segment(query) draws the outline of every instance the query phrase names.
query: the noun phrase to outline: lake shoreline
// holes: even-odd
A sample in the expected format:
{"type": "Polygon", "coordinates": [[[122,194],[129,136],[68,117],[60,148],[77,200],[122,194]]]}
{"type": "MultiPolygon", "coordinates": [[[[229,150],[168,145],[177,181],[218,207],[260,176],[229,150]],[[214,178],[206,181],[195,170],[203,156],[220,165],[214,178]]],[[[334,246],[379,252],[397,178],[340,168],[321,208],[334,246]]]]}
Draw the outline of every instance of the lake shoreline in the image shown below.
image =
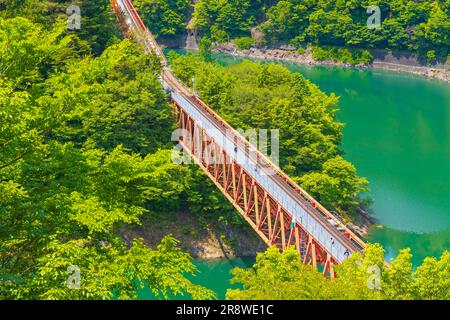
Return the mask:
{"type": "Polygon", "coordinates": [[[318,61],[313,58],[311,50],[307,49],[303,54],[299,53],[295,50],[279,49],[263,49],[253,48],[242,50],[237,49],[233,44],[219,44],[212,49],[213,53],[225,54],[237,57],[254,59],[268,61],[278,61],[294,63],[302,65],[317,66],[330,66],[344,68],[352,68],[364,70],[381,70],[405,73],[417,75],[428,78],[450,83],[450,71],[442,68],[435,68],[427,66],[411,65],[411,63],[405,63],[391,62],[379,59],[374,59],[373,63],[367,64],[362,63],[354,65],[348,63],[338,62],[331,60],[318,61]]]}

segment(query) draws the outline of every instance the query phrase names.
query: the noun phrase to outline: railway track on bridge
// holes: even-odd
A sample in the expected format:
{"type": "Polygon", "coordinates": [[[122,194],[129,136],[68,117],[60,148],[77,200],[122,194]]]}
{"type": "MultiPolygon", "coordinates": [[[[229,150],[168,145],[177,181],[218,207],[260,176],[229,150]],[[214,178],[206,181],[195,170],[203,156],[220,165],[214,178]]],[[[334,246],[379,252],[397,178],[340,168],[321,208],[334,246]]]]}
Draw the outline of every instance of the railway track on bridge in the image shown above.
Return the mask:
{"type": "Polygon", "coordinates": [[[134,38],[144,49],[157,55],[161,62],[162,68],[161,79],[173,105],[179,127],[183,130],[179,140],[180,144],[191,156],[265,242],[268,245],[276,245],[282,250],[293,244],[300,253],[304,263],[310,263],[315,266],[321,266],[325,275],[334,277],[333,265],[341,263],[354,252],[360,252],[365,248],[365,244],[354,232],[307,193],[219,116],[174,76],[160,47],[139,16],[130,0],[111,0],[112,7],[125,34],[134,38]]]}

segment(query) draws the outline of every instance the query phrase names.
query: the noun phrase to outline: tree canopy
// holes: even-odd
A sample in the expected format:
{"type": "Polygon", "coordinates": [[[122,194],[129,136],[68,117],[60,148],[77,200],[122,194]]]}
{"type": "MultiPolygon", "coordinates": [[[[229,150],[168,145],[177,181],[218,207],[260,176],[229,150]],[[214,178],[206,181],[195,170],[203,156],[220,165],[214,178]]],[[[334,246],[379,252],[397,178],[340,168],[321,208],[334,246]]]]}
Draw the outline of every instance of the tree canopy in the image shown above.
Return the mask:
{"type": "Polygon", "coordinates": [[[191,11],[192,2],[189,0],[136,0],[133,4],[140,13],[141,17],[152,32],[156,35],[171,36],[184,33],[188,20],[188,16],[191,11]]]}
{"type": "MultiPolygon", "coordinates": [[[[53,7],[51,2],[37,4],[33,1],[7,2],[6,11],[17,17],[10,18],[2,11],[0,20],[0,182],[0,299],[136,299],[139,287],[148,286],[156,297],[163,299],[186,294],[193,298],[213,298],[215,293],[188,280],[185,275],[197,272],[188,254],[181,252],[177,240],[168,235],[157,248],[147,247],[140,238],[128,244],[119,236],[118,229],[125,224],[140,224],[140,218],[145,214],[178,208],[185,199],[189,183],[197,176],[190,169],[173,163],[170,136],[174,126],[169,105],[158,79],[160,67],[155,57],[145,54],[128,40],[118,41],[113,33],[103,35],[103,29],[88,29],[78,33],[67,30],[62,19],[58,18],[63,4],[57,3],[55,14],[46,15],[53,7]],[[70,271],[78,269],[81,285],[78,290],[68,286],[70,271]],[[30,11],[31,19],[24,17],[30,11]]],[[[108,8],[95,14],[95,20],[111,16],[108,8]]],[[[84,1],[80,6],[90,9],[94,1],[84,1]]]]}
{"type": "Polygon", "coordinates": [[[448,36],[450,32],[450,6],[449,1],[438,0],[430,1],[395,0],[391,1],[382,0],[374,1],[361,0],[345,1],[313,0],[288,0],[272,1],[264,0],[244,1],[224,0],[220,1],[200,0],[195,4],[194,19],[195,24],[207,37],[211,37],[214,41],[223,42],[243,36],[250,36],[252,28],[256,28],[264,32],[266,45],[276,45],[280,43],[290,43],[298,47],[309,45],[355,47],[413,51],[423,56],[429,51],[436,51],[437,55],[445,61],[450,51],[450,42],[448,36]],[[367,21],[372,14],[367,13],[367,9],[374,5],[379,6],[381,15],[381,27],[373,29],[367,28],[367,21]]]}
{"type": "Polygon", "coordinates": [[[233,269],[233,283],[238,283],[242,285],[243,289],[228,289],[226,298],[233,300],[312,300],[316,299],[339,300],[376,300],[380,299],[397,300],[450,300],[450,282],[449,278],[450,270],[450,252],[444,252],[440,258],[426,258],[420,266],[413,270],[409,249],[401,250],[396,258],[392,259],[388,268],[384,263],[384,249],[379,245],[369,244],[363,255],[356,253],[335,268],[338,276],[333,279],[326,278],[316,269],[301,263],[298,252],[293,246],[282,253],[276,248],[269,248],[266,252],[258,254],[256,262],[252,268],[247,269],[237,268],[233,269]]]}

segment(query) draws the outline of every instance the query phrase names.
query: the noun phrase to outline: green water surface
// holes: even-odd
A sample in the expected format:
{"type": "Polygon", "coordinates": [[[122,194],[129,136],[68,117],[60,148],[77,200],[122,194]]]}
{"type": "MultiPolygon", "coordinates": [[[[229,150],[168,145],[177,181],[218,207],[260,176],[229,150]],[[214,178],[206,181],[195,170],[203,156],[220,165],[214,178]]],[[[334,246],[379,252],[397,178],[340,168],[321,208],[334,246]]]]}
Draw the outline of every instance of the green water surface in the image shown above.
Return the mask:
{"type": "MultiPolygon", "coordinates": [[[[346,123],[342,148],[346,153],[345,157],[356,166],[360,175],[368,178],[370,185],[370,195],[373,200],[372,211],[381,226],[374,227],[369,236],[369,241],[381,243],[387,249],[387,258],[395,256],[400,248],[410,247],[414,256],[414,263],[419,265],[425,256],[439,256],[445,250],[450,250],[450,84],[407,74],[381,71],[334,68],[336,67],[305,66],[289,63],[283,63],[292,71],[300,72],[327,93],[334,93],[341,97],[340,104],[339,120],[346,123]]],[[[219,262],[215,261],[197,261],[197,266],[205,272],[196,281],[219,292],[219,297],[223,297],[224,290],[228,285],[230,261],[219,262]]],[[[230,65],[238,63],[243,59],[215,54],[214,59],[223,65],[230,65]]]]}
{"type": "MultiPolygon", "coordinates": [[[[196,284],[205,286],[216,293],[217,298],[221,300],[225,299],[225,296],[227,289],[241,288],[238,284],[229,284],[232,277],[231,270],[236,267],[243,268],[250,268],[256,260],[253,258],[237,258],[235,259],[218,259],[206,260],[194,259],[193,262],[196,266],[199,272],[194,276],[187,275],[187,278],[196,284]]],[[[146,300],[150,299],[155,299],[155,297],[149,288],[147,287],[138,292],[138,298],[146,300]]],[[[190,295],[186,295],[182,296],[172,296],[171,299],[182,300],[190,299],[190,295]]]]}
{"type": "Polygon", "coordinates": [[[400,248],[411,247],[416,263],[422,260],[425,256],[440,255],[443,250],[450,249],[450,85],[445,83],[400,73],[319,67],[302,67],[290,65],[291,70],[299,71],[328,93],[334,92],[341,97],[339,119],[346,124],[342,148],[346,153],[346,158],[355,164],[360,175],[367,177],[370,183],[370,195],[374,201],[372,206],[373,214],[384,227],[374,228],[369,236],[369,240],[383,244],[388,252],[388,256],[393,256],[400,248]]]}

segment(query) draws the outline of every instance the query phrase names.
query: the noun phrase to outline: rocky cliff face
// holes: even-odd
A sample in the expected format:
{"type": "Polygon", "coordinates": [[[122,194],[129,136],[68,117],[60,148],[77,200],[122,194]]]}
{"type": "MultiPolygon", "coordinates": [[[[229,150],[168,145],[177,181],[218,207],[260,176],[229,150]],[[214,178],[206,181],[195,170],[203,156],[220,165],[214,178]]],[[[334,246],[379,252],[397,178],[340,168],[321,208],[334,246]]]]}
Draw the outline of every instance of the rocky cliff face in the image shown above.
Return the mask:
{"type": "Polygon", "coordinates": [[[238,226],[219,224],[211,221],[206,225],[201,225],[194,215],[188,212],[174,212],[153,220],[151,217],[142,219],[142,226],[124,226],[120,231],[120,236],[130,244],[134,238],[143,238],[146,244],[155,249],[165,235],[171,234],[180,241],[180,245],[183,251],[190,253],[192,257],[204,259],[211,259],[256,256],[257,253],[265,251],[267,247],[251,227],[245,224],[238,226]]]}

